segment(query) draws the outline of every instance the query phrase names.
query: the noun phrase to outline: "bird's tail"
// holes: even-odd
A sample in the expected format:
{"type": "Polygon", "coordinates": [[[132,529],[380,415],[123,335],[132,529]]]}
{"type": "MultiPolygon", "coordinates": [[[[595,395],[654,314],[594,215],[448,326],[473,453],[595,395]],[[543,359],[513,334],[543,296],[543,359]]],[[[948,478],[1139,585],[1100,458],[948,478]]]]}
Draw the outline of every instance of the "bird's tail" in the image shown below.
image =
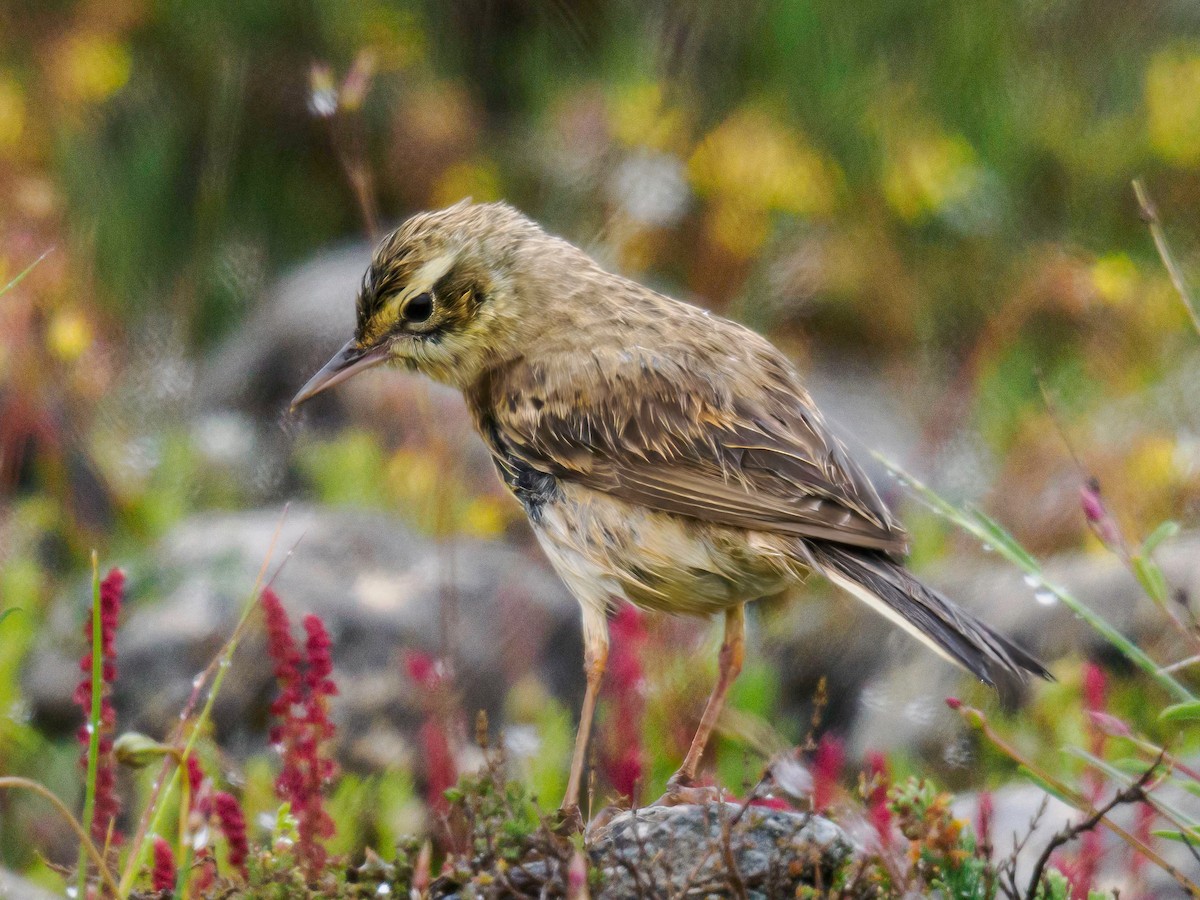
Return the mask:
{"type": "Polygon", "coordinates": [[[991,686],[998,680],[1024,680],[1028,672],[1049,680],[1054,679],[1037,659],[983,622],[961,609],[946,597],[923,584],[900,564],[880,552],[823,542],[811,542],[809,546],[815,560],[825,576],[922,641],[945,658],[965,668],[991,686]]]}

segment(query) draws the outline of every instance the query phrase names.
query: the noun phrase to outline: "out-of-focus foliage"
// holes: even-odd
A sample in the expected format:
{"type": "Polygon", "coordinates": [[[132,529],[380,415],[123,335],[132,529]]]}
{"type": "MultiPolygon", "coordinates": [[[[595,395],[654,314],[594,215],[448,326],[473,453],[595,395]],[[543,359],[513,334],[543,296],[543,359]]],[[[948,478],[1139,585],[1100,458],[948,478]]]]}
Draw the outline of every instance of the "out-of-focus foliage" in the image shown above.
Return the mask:
{"type": "MultiPolygon", "coordinates": [[[[1102,442],[1093,431],[1110,405],[1151,385],[1177,361],[1185,319],[1131,205],[1129,177],[1146,174],[1182,247],[1200,245],[1195,209],[1200,205],[1200,20],[1187,4],[1000,3],[696,4],[675,9],[565,0],[557,3],[188,4],[9,4],[0,17],[0,273],[14,274],[47,249],[54,251],[4,304],[0,353],[10,431],[4,479],[38,484],[60,496],[72,549],[97,510],[71,508],[80,471],[65,433],[92,435],[99,479],[131,503],[150,483],[129,485],[130,464],[99,448],[129,436],[91,425],[98,402],[121,384],[154,409],[170,409],[188,394],[188,360],[238,328],[274,272],[325,245],[360,233],[359,201],[342,168],[349,158],[385,222],[465,196],[506,198],[626,271],[767,329],[802,361],[834,354],[897,384],[924,386],[896,399],[925,426],[922,441],[932,453],[976,434],[974,488],[1004,482],[1001,506],[1052,493],[1065,456],[1056,429],[1045,418],[1035,375],[1040,373],[1094,469],[1122,495],[1118,506],[1134,525],[1153,520],[1171,501],[1197,501],[1196,441],[1151,421],[1102,442]],[[358,74],[335,123],[330,92],[346,71],[358,74]],[[324,64],[325,81],[310,82],[312,63],[324,64]],[[20,437],[38,438],[32,459],[20,437]]],[[[1082,530],[1049,514],[1016,524],[1042,550],[1077,542],[1082,530]]],[[[145,447],[144,474],[164,456],[145,447]]]]}
{"type": "MultiPolygon", "coordinates": [[[[238,430],[213,419],[190,419],[197,363],[245,328],[250,310],[281,271],[331,244],[358,239],[373,209],[386,226],[421,207],[504,197],[619,270],[768,332],[804,369],[867,371],[889,406],[916,421],[922,470],[953,491],[985,494],[983,503],[1034,551],[1103,547],[1090,536],[1076,503],[1079,477],[1065,434],[1129,533],[1140,538],[1167,517],[1193,523],[1200,503],[1200,423],[1181,372],[1195,371],[1196,339],[1139,219],[1128,180],[1143,175],[1159,203],[1186,272],[1196,279],[1200,210],[1200,7],[1181,1],[636,3],[631,0],[272,2],[17,1],[0,6],[0,771],[37,772],[71,801],[73,751],[29,723],[18,676],[51,603],[98,547],[103,557],[142,551],[186,513],[298,495],[337,504],[396,507],[427,533],[520,534],[519,512],[422,429],[371,419],[339,434],[302,434],[274,475],[230,470],[221,436],[238,430]]],[[[648,659],[645,766],[649,785],[661,786],[688,740],[686,715],[698,703],[695,664],[672,653],[648,659]]],[[[330,806],[343,827],[338,852],[412,831],[417,801],[407,773],[347,777],[330,806]]],[[[534,731],[544,751],[522,774],[543,803],[554,803],[570,745],[568,714],[546,698],[545,685],[523,681],[507,698],[512,726],[534,731]]],[[[752,665],[739,684],[735,705],[764,751],[804,738],[807,722],[766,724],[777,713],[778,684],[752,665]]],[[[1044,748],[1079,740],[1073,672],[1018,726],[1044,748]]],[[[16,827],[36,817],[23,798],[0,815],[4,862],[55,880],[16,827]]],[[[908,516],[920,556],[977,551],[932,516],[908,516]]],[[[263,759],[251,760],[243,774],[252,823],[274,811],[263,759]]],[[[718,764],[728,786],[756,778],[757,760],[724,745],[718,764]]],[[[1154,734],[1134,689],[1114,688],[1113,709],[1154,734]]],[[[669,622],[651,625],[655,642],[692,649],[669,622]]],[[[1008,761],[984,755],[990,781],[1013,774],[1008,761]]]]}

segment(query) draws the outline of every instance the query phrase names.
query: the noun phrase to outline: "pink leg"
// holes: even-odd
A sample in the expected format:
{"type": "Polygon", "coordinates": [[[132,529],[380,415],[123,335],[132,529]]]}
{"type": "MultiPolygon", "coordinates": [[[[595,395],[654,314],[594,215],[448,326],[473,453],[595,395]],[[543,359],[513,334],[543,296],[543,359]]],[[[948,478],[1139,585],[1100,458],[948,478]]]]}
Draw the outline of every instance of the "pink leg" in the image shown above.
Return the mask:
{"type": "Polygon", "coordinates": [[[718,680],[709,699],[690,747],[682,765],[670,781],[671,788],[690,786],[694,781],[698,767],[711,735],[725,704],[729,688],[742,669],[744,661],[745,641],[745,624],[744,605],[739,605],[726,611],[724,639],[720,650],[718,680]]]}
{"type": "Polygon", "coordinates": [[[566,817],[579,817],[579,797],[586,759],[586,753],[600,685],[606,665],[609,646],[607,622],[604,610],[594,610],[586,605],[583,610],[583,628],[584,632],[586,688],[566,792],[560,811],[566,817]]]}

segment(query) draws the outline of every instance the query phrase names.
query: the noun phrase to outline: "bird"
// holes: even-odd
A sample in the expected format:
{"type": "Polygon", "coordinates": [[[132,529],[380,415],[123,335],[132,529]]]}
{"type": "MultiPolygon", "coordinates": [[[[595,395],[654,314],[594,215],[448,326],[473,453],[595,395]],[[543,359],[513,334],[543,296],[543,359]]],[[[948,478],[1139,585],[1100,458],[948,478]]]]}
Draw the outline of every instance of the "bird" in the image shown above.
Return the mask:
{"type": "Polygon", "coordinates": [[[786,592],[816,572],[988,685],[1051,675],[1032,655],[921,581],[903,565],[909,542],[905,530],[822,416],[790,360],[766,339],[747,327],[608,271],[589,255],[504,202],[464,202],[414,215],[380,241],[358,291],[354,335],[295,395],[291,408],[369,368],[385,364],[417,372],[459,390],[505,486],[520,503],[549,562],[580,605],[586,686],[561,815],[576,818],[589,735],[609,648],[607,616],[622,601],[662,614],[725,618],[716,681],[685,757],[662,801],[688,802],[695,797],[700,760],[745,658],[745,604],[786,592]]]}

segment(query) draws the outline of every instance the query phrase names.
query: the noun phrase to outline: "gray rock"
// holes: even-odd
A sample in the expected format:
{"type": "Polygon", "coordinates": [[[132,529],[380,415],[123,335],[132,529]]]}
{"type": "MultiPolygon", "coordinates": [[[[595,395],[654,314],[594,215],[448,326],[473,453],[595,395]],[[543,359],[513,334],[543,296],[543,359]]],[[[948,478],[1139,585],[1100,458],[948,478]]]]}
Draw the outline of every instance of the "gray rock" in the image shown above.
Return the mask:
{"type": "Polygon", "coordinates": [[[731,886],[739,881],[750,898],[793,896],[800,885],[828,885],[835,871],[856,853],[855,845],[842,829],[824,817],[752,806],[743,811],[740,804],[716,803],[650,808],[621,812],[588,836],[588,853],[605,878],[599,898],[734,896],[731,886]]]}
{"type": "Polygon", "coordinates": [[[288,272],[265,295],[244,323],[201,364],[196,384],[196,397],[204,407],[229,407],[261,411],[269,421],[313,371],[324,363],[353,332],[355,295],[372,254],[368,244],[355,244],[326,251],[288,272]]]}
{"type": "MultiPolygon", "coordinates": [[[[373,512],[292,507],[280,532],[270,573],[274,587],[289,611],[298,637],[301,615],[316,612],[325,622],[333,639],[334,677],[340,692],[332,704],[344,762],[367,769],[396,758],[415,724],[423,718],[427,697],[405,676],[401,658],[407,649],[441,655],[447,647],[465,710],[486,709],[497,720],[506,689],[526,672],[535,672],[554,692],[572,702],[581,694],[582,656],[576,604],[549,570],[500,541],[460,539],[440,543],[417,534],[395,517],[373,512]]],[[[159,737],[173,726],[199,674],[234,629],[279,522],[278,510],[200,515],[178,524],[148,558],[128,562],[128,598],[118,639],[119,675],[114,699],[121,730],[133,728],[159,737]]],[[[29,659],[23,685],[34,715],[43,725],[64,730],[77,728],[80,715],[69,699],[79,676],[76,661],[83,650],[79,629],[89,592],[82,585],[69,602],[58,604],[50,627],[29,659]]],[[[221,746],[236,753],[262,749],[272,688],[271,666],[257,619],[238,651],[214,710],[221,746]]]]}

